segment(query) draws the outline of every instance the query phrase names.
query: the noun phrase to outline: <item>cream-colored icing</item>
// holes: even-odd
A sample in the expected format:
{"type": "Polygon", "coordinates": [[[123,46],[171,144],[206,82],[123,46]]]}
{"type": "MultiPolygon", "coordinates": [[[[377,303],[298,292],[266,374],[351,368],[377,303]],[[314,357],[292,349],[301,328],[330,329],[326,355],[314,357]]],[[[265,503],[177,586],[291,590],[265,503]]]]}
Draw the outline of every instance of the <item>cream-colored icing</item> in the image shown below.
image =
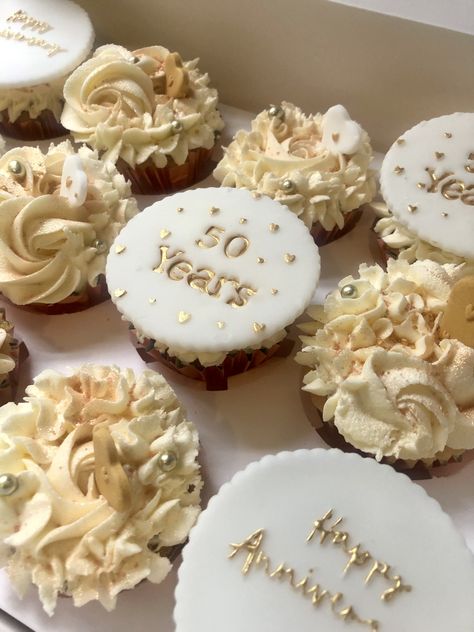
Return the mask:
{"type": "Polygon", "coordinates": [[[64,79],[28,88],[16,88],[0,90],[0,111],[6,110],[8,114],[8,121],[15,122],[23,112],[27,112],[30,118],[35,119],[45,110],[50,110],[58,122],[59,122],[64,102],[63,95],[64,79]]]}
{"type": "Polygon", "coordinates": [[[12,356],[12,346],[18,344],[11,334],[13,327],[9,322],[5,320],[5,314],[4,310],[0,310],[0,319],[1,317],[0,326],[0,385],[6,380],[8,380],[8,374],[14,370],[16,365],[15,361],[12,356]]]}
{"type": "Polygon", "coordinates": [[[81,206],[72,206],[67,199],[60,196],[62,169],[67,157],[75,154],[69,140],[57,145],[51,145],[46,155],[36,148],[19,148],[10,150],[0,158],[0,291],[13,302],[20,305],[35,303],[55,304],[76,293],[82,292],[88,285],[95,286],[105,270],[106,255],[115,237],[128,220],[138,212],[136,201],[130,197],[130,186],[112,164],[99,161],[96,153],[85,147],[80,148],[78,153],[88,180],[87,198],[81,206]],[[25,177],[13,179],[8,167],[12,160],[18,160],[25,168],[25,177]]]}
{"type": "Polygon", "coordinates": [[[189,75],[190,87],[189,95],[184,98],[172,98],[164,94],[164,76],[163,63],[170,51],[158,45],[131,52],[119,46],[107,45],[98,49],[93,57],[73,72],[65,84],[64,95],[66,102],[61,120],[63,125],[70,130],[76,141],[86,142],[103,154],[103,158],[114,163],[120,158],[133,167],[151,159],[157,168],[165,167],[170,158],[179,166],[186,161],[189,151],[200,147],[211,150],[215,141],[215,132],[221,130],[224,125],[217,108],[218,98],[217,90],[209,87],[209,77],[197,68],[198,60],[182,62],[189,75]],[[182,128],[178,133],[172,132],[172,120],[180,121],[182,128]]]}
{"type": "Polygon", "coordinates": [[[346,277],[339,284],[339,289],[329,294],[324,305],[308,310],[314,321],[304,325],[303,349],[297,356],[297,362],[311,368],[304,378],[304,391],[327,398],[323,410],[323,421],[333,420],[340,433],[356,448],[375,455],[377,459],[392,457],[408,460],[434,459],[446,450],[474,448],[474,389],[471,384],[474,351],[456,340],[442,340],[439,328],[439,321],[453,284],[465,275],[474,273],[468,265],[441,264],[428,260],[410,263],[402,260],[389,260],[386,273],[378,266],[360,265],[358,278],[346,277]],[[349,284],[355,286],[357,297],[342,298],[340,289],[349,284]]]}
{"type": "Polygon", "coordinates": [[[419,238],[401,223],[397,221],[384,203],[371,204],[373,208],[379,218],[374,227],[375,231],[390,249],[398,252],[398,258],[405,260],[411,263],[417,260],[429,259],[441,264],[448,263],[460,264],[466,262],[466,259],[441,249],[419,238]]]}
{"type": "Polygon", "coordinates": [[[284,117],[271,116],[266,109],[252,121],[251,132],[240,130],[226,150],[223,158],[214,171],[214,176],[224,186],[241,187],[267,195],[286,205],[310,227],[318,221],[325,230],[331,230],[336,226],[342,229],[345,219],[345,214],[372,200],[375,194],[376,184],[374,172],[368,168],[373,156],[368,134],[353,121],[342,106],[334,106],[324,115],[319,114],[307,116],[296,106],[285,102],[281,105],[284,117]],[[294,190],[287,192],[282,188],[283,182],[288,179],[293,183],[294,190]],[[339,142],[342,149],[350,149],[353,153],[347,154],[337,150],[339,142]]]}
{"type": "Polygon", "coordinates": [[[86,365],[69,377],[50,370],[42,372],[27,389],[25,401],[19,404],[8,404],[0,409],[0,473],[9,472],[17,477],[19,484],[17,491],[0,499],[0,556],[16,591],[22,596],[31,582],[37,585],[44,608],[51,615],[54,611],[58,595],[64,593],[72,597],[77,607],[93,600],[99,600],[107,610],[113,609],[119,592],[133,587],[145,578],[157,584],[167,576],[171,566],[162,549],[184,542],[199,513],[199,500],[202,483],[197,462],[198,436],[195,427],[188,421],[172,390],[162,376],[152,371],[145,371],[137,377],[132,370],[86,365]],[[94,477],[95,457],[91,439],[93,427],[106,426],[110,431],[131,486],[133,503],[125,512],[115,511],[97,489],[94,477]],[[172,471],[164,472],[159,465],[160,454],[172,451],[177,458],[177,465],[172,471]],[[153,551],[148,545],[152,539],[153,551]]]}

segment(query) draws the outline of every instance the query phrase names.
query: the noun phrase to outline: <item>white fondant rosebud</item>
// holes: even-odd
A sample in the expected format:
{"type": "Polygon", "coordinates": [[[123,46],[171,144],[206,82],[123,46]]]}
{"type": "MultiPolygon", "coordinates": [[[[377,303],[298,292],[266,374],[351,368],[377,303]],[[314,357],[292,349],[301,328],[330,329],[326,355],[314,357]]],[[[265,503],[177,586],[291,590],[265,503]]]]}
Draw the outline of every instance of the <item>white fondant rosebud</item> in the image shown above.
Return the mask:
{"type": "Polygon", "coordinates": [[[81,158],[77,155],[67,156],[64,162],[62,173],[60,192],[60,196],[66,198],[72,207],[79,207],[83,205],[87,198],[88,184],[87,175],[84,170],[81,158]]]}
{"type": "Polygon", "coordinates": [[[322,139],[322,143],[331,153],[340,154],[355,154],[361,146],[363,131],[360,125],[351,119],[346,109],[341,105],[336,105],[328,109],[323,118],[322,125],[323,132],[322,139]]]}

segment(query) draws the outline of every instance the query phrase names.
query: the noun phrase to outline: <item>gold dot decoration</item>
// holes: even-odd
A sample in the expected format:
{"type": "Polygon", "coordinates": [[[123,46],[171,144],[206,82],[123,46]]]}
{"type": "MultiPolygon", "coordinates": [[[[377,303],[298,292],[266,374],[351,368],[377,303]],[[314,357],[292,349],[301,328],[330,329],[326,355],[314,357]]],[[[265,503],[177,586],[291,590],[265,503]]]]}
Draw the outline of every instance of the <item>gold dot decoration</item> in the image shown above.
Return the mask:
{"type": "Polygon", "coordinates": [[[296,257],[294,254],[286,253],[284,256],[284,261],[287,263],[292,263],[295,261],[296,257]]]}
{"type": "Polygon", "coordinates": [[[152,297],[151,296],[148,300],[149,303],[151,304],[155,304],[156,302],[156,298],[152,297]]]}
{"type": "Polygon", "coordinates": [[[405,170],[404,167],[397,165],[394,169],[394,173],[398,175],[399,175],[403,174],[405,170]]]}
{"type": "Polygon", "coordinates": [[[265,259],[261,257],[257,257],[257,260],[256,260],[258,264],[262,264],[265,263],[265,259]]]}
{"type": "Polygon", "coordinates": [[[278,293],[278,289],[273,288],[271,291],[272,295],[277,295],[278,293]]]}
{"type": "Polygon", "coordinates": [[[278,224],[274,223],[271,223],[269,226],[270,231],[273,232],[277,232],[279,229],[280,228],[278,224]]]}
{"type": "Polygon", "coordinates": [[[178,213],[180,213],[184,211],[184,208],[182,207],[177,207],[177,209],[176,209],[178,213]]]}
{"type": "Polygon", "coordinates": [[[452,137],[452,133],[448,132],[444,132],[444,136],[449,139],[453,138],[452,137]]]}
{"type": "Polygon", "coordinates": [[[444,152],[440,152],[436,151],[435,154],[437,160],[440,160],[444,158],[445,157],[445,153],[444,152]]]}
{"type": "Polygon", "coordinates": [[[407,212],[414,213],[418,208],[418,206],[413,204],[408,204],[407,210],[409,211],[407,212]]]}
{"type": "Polygon", "coordinates": [[[225,323],[222,321],[217,321],[217,326],[219,329],[223,329],[225,327],[225,323]]]}
{"type": "Polygon", "coordinates": [[[218,213],[221,210],[218,207],[212,206],[209,210],[210,215],[214,215],[218,213]]]}
{"type": "Polygon", "coordinates": [[[178,314],[178,320],[180,324],[183,324],[187,322],[191,319],[191,314],[185,311],[180,311],[178,314]]]}
{"type": "Polygon", "coordinates": [[[253,328],[256,334],[264,330],[266,326],[264,323],[253,322],[253,328]]]}
{"type": "Polygon", "coordinates": [[[169,230],[165,229],[161,229],[160,232],[160,237],[161,239],[165,239],[171,235],[171,233],[169,230]]]}
{"type": "Polygon", "coordinates": [[[114,290],[114,297],[117,298],[123,297],[127,292],[125,291],[127,290],[120,288],[118,288],[114,290]]]}
{"type": "Polygon", "coordinates": [[[245,218],[240,218],[239,223],[241,224],[245,224],[247,223],[247,219],[245,218]]]}
{"type": "Polygon", "coordinates": [[[119,255],[120,254],[121,254],[126,250],[126,246],[120,244],[116,244],[115,249],[115,253],[119,255]]]}

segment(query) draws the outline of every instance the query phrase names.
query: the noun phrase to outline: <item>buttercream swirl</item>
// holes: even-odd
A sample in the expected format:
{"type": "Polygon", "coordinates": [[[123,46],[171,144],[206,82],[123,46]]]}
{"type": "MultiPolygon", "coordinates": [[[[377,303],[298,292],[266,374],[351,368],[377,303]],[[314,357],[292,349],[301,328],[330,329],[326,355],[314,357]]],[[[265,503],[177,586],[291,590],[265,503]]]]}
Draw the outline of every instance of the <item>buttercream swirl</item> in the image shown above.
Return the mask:
{"type": "Polygon", "coordinates": [[[304,325],[303,348],[295,360],[311,369],[304,377],[304,389],[317,397],[326,398],[323,410],[323,421],[332,420],[343,437],[357,448],[381,458],[390,457],[411,461],[436,459],[474,446],[474,390],[472,386],[474,351],[457,340],[442,339],[439,322],[454,283],[465,275],[473,273],[473,268],[466,265],[441,264],[428,260],[414,262],[389,260],[386,273],[378,266],[360,265],[358,278],[346,277],[339,284],[339,289],[329,294],[324,305],[311,308],[310,313],[314,321],[304,325]],[[344,297],[341,288],[351,285],[352,298],[344,297]]]}
{"type": "Polygon", "coordinates": [[[202,483],[197,462],[198,438],[196,429],[187,419],[172,390],[161,375],[148,370],[136,377],[132,370],[86,365],[69,377],[50,370],[42,372],[27,389],[25,401],[19,404],[8,404],[0,409],[0,472],[17,476],[18,488],[12,495],[0,497],[0,551],[3,563],[17,592],[22,596],[31,582],[38,586],[40,599],[49,615],[54,612],[58,595],[64,593],[72,597],[77,607],[93,600],[99,600],[107,610],[113,609],[119,592],[133,587],[144,579],[159,584],[166,576],[172,566],[166,556],[166,548],[184,542],[199,513],[199,500],[202,483]],[[91,435],[95,427],[108,428],[131,487],[131,503],[125,511],[116,511],[98,491],[94,475],[96,459],[91,435]],[[173,454],[176,459],[174,469],[162,468],[159,461],[163,453],[173,454]]]}
{"type": "MultiPolygon", "coordinates": [[[[410,263],[418,260],[429,259],[441,264],[449,263],[460,264],[466,262],[466,259],[441,249],[419,238],[407,228],[397,221],[385,203],[371,204],[378,218],[374,228],[375,231],[391,251],[395,252],[397,257],[410,263]]],[[[469,261],[471,265],[474,261],[469,261]]]]}
{"type": "Polygon", "coordinates": [[[66,82],[64,92],[66,102],[61,120],[62,124],[71,131],[76,141],[84,142],[101,152],[103,158],[114,163],[120,158],[133,167],[151,159],[154,165],[159,168],[166,166],[170,158],[179,166],[186,161],[189,151],[201,147],[211,150],[215,141],[215,132],[222,129],[224,125],[217,108],[218,98],[217,90],[209,87],[209,77],[197,68],[198,60],[183,62],[183,66],[189,77],[189,89],[186,98],[168,97],[164,92],[165,81],[164,62],[170,51],[161,46],[153,46],[130,52],[121,46],[107,45],[98,49],[92,58],[75,70],[66,82]],[[173,121],[178,121],[179,129],[173,128],[173,121]]]}
{"type": "Polygon", "coordinates": [[[87,194],[83,203],[76,207],[60,194],[62,172],[66,158],[76,154],[68,140],[56,146],[51,145],[46,155],[38,149],[28,147],[12,149],[0,158],[0,291],[14,303],[20,305],[35,303],[54,304],[68,298],[74,293],[80,294],[88,285],[95,287],[104,271],[107,253],[117,234],[130,218],[138,212],[136,201],[130,197],[130,186],[112,164],[99,161],[96,153],[85,147],[80,148],[77,154],[87,178],[87,194]],[[22,164],[25,172],[19,177],[13,177],[7,166],[14,160],[22,164]]]}
{"type": "Polygon", "coordinates": [[[214,176],[224,186],[241,187],[267,195],[286,205],[310,227],[318,221],[325,230],[344,227],[345,214],[372,200],[375,194],[376,186],[374,172],[368,168],[372,158],[372,151],[367,133],[352,120],[342,106],[334,106],[324,115],[319,114],[306,116],[301,109],[284,101],[281,106],[282,116],[272,116],[267,109],[260,113],[252,122],[250,132],[239,130],[226,150],[223,158],[214,171],[214,176]],[[333,115],[337,114],[339,125],[334,126],[333,115]],[[285,189],[285,180],[290,180],[290,190],[285,189]],[[350,150],[349,154],[337,149],[339,142],[344,151],[350,150]],[[358,140],[353,142],[354,133],[358,140]]]}
{"type": "Polygon", "coordinates": [[[38,85],[33,87],[0,90],[0,111],[7,111],[9,121],[13,123],[20,117],[23,112],[27,112],[31,119],[36,119],[43,111],[47,110],[51,111],[57,121],[59,122],[64,103],[63,90],[65,78],[45,84],[38,85]]]}

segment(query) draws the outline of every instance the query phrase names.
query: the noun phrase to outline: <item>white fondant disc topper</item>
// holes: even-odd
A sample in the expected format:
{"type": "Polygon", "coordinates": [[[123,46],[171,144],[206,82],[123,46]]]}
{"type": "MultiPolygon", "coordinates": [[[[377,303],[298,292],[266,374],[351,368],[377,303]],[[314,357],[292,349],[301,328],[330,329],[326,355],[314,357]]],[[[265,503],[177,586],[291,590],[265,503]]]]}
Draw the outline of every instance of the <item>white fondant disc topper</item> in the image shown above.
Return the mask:
{"type": "Polygon", "coordinates": [[[319,278],[320,261],[317,247],[304,224],[283,205],[265,196],[256,199],[245,189],[208,188],[192,190],[170,196],[148,208],[131,220],[118,236],[109,254],[106,273],[109,291],[119,311],[142,335],[174,347],[196,352],[216,352],[238,350],[257,345],[291,324],[304,310],[311,300],[319,278]]]}
{"type": "Polygon", "coordinates": [[[381,190],[388,207],[400,222],[420,238],[450,253],[469,259],[474,259],[474,113],[456,113],[422,122],[403,134],[392,146],[385,157],[381,170],[381,190]]]}
{"type": "Polygon", "coordinates": [[[94,40],[94,32],[90,19],[85,10],[70,0],[0,0],[0,57],[3,61],[0,65],[0,89],[32,87],[65,77],[85,59],[91,50],[94,40]]]}

